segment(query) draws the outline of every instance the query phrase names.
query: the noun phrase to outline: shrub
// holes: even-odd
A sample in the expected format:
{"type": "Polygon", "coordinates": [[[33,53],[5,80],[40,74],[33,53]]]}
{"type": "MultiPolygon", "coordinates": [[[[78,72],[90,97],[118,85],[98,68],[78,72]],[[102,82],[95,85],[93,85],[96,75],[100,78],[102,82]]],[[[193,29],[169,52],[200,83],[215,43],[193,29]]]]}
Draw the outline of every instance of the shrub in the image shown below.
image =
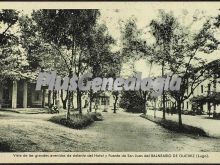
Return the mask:
{"type": "Polygon", "coordinates": [[[171,108],[167,107],[165,109],[166,113],[170,113],[171,112],[171,108]]]}
{"type": "Polygon", "coordinates": [[[184,110],[183,113],[185,115],[191,115],[195,116],[196,114],[196,112],[187,110],[184,110]]]}
{"type": "Polygon", "coordinates": [[[213,114],[213,118],[216,119],[220,119],[220,113],[218,113],[214,112],[213,114]]]}
{"type": "Polygon", "coordinates": [[[103,120],[103,116],[100,114],[102,113],[92,112],[90,113],[88,114],[90,114],[92,119],[95,121],[102,121],[103,120]]]}
{"type": "Polygon", "coordinates": [[[158,110],[159,111],[163,111],[163,107],[159,107],[158,110]]]}
{"type": "Polygon", "coordinates": [[[171,114],[176,114],[177,112],[177,108],[174,106],[173,105],[170,109],[171,114]]]}
{"type": "Polygon", "coordinates": [[[9,152],[13,151],[9,143],[7,142],[5,142],[1,141],[0,144],[0,152],[9,152]]]}
{"type": "Polygon", "coordinates": [[[122,94],[119,104],[120,107],[124,109],[128,112],[130,112],[143,113],[144,111],[144,99],[143,99],[138,91],[123,91],[122,94]]]}
{"type": "Polygon", "coordinates": [[[71,115],[69,120],[67,120],[65,115],[55,116],[54,116],[51,118],[49,120],[55,123],[59,124],[72,128],[77,129],[81,129],[87,127],[87,126],[92,124],[95,121],[99,121],[103,120],[103,118],[101,114],[99,113],[89,113],[85,114],[73,114],[71,115]]]}
{"type": "Polygon", "coordinates": [[[184,125],[180,128],[178,123],[176,121],[166,120],[163,119],[158,117],[156,118],[152,117],[154,116],[144,115],[143,114],[141,115],[140,116],[149,120],[156,123],[164,128],[165,128],[172,131],[177,132],[185,133],[190,134],[196,135],[199,136],[203,136],[208,137],[208,136],[205,131],[201,128],[199,128],[192,126],[184,124],[182,124],[184,125]]]}

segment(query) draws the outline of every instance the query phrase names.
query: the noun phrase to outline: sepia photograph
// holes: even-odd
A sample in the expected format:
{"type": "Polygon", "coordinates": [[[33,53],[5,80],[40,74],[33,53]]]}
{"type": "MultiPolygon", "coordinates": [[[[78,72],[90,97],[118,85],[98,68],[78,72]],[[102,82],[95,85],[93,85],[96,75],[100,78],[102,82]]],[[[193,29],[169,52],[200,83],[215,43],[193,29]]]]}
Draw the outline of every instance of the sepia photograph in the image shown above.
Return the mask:
{"type": "Polygon", "coordinates": [[[63,3],[59,8],[59,2],[50,6],[50,3],[36,2],[29,7],[22,7],[21,1],[14,9],[8,1],[9,6],[0,7],[0,154],[13,153],[12,158],[24,157],[41,158],[55,157],[56,159],[64,157],[78,158],[83,162],[84,157],[113,159],[118,157],[122,158],[143,158],[142,162],[150,161],[145,158],[169,158],[174,157],[200,159],[205,162],[209,152],[220,152],[220,25],[220,3],[196,2],[189,4],[185,2],[174,3],[162,2],[128,2],[111,5],[107,2],[102,2],[104,7],[87,2],[83,2],[88,6],[76,7],[73,2],[63,3]],[[33,155],[24,155],[18,153],[40,153],[33,155]],[[70,155],[58,154],[62,152],[70,155]],[[120,156],[120,152],[126,153],[120,156]],[[51,155],[47,155],[48,151],[51,155]]]}

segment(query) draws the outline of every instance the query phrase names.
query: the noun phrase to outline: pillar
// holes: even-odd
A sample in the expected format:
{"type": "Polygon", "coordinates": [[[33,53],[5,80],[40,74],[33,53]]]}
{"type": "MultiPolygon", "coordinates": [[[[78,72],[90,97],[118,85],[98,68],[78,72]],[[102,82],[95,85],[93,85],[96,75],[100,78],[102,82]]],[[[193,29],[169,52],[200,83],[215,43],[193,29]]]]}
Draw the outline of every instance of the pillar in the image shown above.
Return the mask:
{"type": "Polygon", "coordinates": [[[17,81],[13,81],[12,92],[12,108],[17,108],[17,81]]]}
{"type": "Polygon", "coordinates": [[[23,108],[27,108],[27,83],[25,80],[23,83],[23,108]]]}

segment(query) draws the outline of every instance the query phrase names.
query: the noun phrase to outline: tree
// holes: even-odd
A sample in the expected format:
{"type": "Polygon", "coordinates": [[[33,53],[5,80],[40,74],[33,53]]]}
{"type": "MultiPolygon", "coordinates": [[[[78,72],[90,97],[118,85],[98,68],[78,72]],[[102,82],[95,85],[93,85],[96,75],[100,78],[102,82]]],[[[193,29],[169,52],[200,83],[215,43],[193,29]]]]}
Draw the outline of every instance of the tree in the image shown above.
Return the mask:
{"type": "MultiPolygon", "coordinates": [[[[92,31],[89,43],[89,54],[90,58],[89,63],[89,69],[93,75],[92,78],[100,77],[104,77],[109,76],[111,71],[112,70],[108,69],[114,67],[112,66],[114,55],[114,54],[111,49],[111,47],[115,44],[115,40],[109,34],[107,30],[107,27],[103,24],[98,25],[93,29],[93,33],[92,31]]],[[[92,103],[95,97],[98,97],[101,92],[102,94],[102,91],[96,92],[96,94],[95,95],[92,89],[90,89],[89,94],[89,110],[91,113],[92,109],[92,103]]]]}
{"type": "Polygon", "coordinates": [[[15,25],[18,20],[18,12],[15,10],[0,10],[0,22],[4,24],[5,25],[5,29],[3,31],[0,35],[0,41],[1,45],[7,44],[9,41],[10,40],[15,37],[14,35],[10,33],[10,30],[13,25],[15,25]]]}
{"type": "MultiPolygon", "coordinates": [[[[111,66],[108,70],[109,74],[108,74],[109,76],[114,78],[115,79],[121,76],[121,72],[123,57],[120,52],[115,52],[117,53],[114,53],[112,57],[112,61],[110,62],[112,62],[111,66]]],[[[117,108],[117,104],[119,100],[120,92],[121,91],[112,91],[113,99],[114,97],[113,109],[113,113],[116,113],[117,108]]]]}
{"type": "MultiPolygon", "coordinates": [[[[156,51],[153,57],[155,61],[157,61],[158,64],[161,65],[162,77],[166,76],[165,75],[165,71],[166,59],[169,55],[170,51],[171,39],[173,35],[174,31],[175,27],[176,29],[177,24],[176,20],[172,14],[173,13],[167,13],[162,10],[159,10],[159,14],[158,19],[152,20],[150,24],[151,30],[151,32],[154,37],[156,41],[156,51]]],[[[165,92],[163,89],[162,97],[163,115],[163,119],[165,119],[165,114],[166,110],[165,103],[166,99],[165,92]]]]}
{"type": "MultiPolygon", "coordinates": [[[[20,42],[27,53],[27,58],[29,65],[26,69],[33,75],[35,75],[35,80],[40,70],[41,71],[49,71],[56,70],[58,75],[62,75],[66,72],[61,69],[65,66],[63,62],[60,60],[60,56],[57,54],[56,50],[53,49],[50,44],[46,43],[38,32],[39,31],[38,27],[32,18],[26,15],[21,15],[18,20],[21,34],[20,37],[20,42]],[[61,62],[57,63],[57,61],[61,62]]],[[[54,100],[58,100],[58,92],[56,91],[49,91],[48,94],[48,105],[50,108],[52,104],[58,103],[59,102],[54,100]],[[51,100],[51,96],[53,96],[52,99],[52,103],[51,100]]],[[[45,95],[46,91],[45,87],[42,88],[43,92],[42,107],[46,106],[45,105],[45,95]]],[[[60,93],[63,94],[63,91],[60,93]]],[[[65,108],[65,103],[64,106],[65,108]]]]}
{"type": "Polygon", "coordinates": [[[125,109],[127,112],[140,113],[144,113],[144,108],[146,103],[144,99],[143,98],[143,97],[140,92],[136,91],[122,91],[121,98],[119,103],[120,107],[125,109]]]}
{"type": "MultiPolygon", "coordinates": [[[[77,77],[83,74],[86,70],[88,66],[88,41],[91,31],[94,26],[99,15],[99,10],[38,10],[33,13],[34,19],[39,27],[40,32],[45,41],[51,45],[57,52],[65,63],[68,74],[68,77],[72,77],[74,72],[77,77]]],[[[81,91],[77,87],[77,107],[80,114],[82,113],[81,102],[81,91]]],[[[68,91],[68,105],[67,120],[70,116],[70,104],[73,93],[70,91],[68,91]]]]}
{"type": "MultiPolygon", "coordinates": [[[[220,14],[213,19],[215,19],[214,26],[216,26],[218,29],[220,26],[220,14]]],[[[219,8],[218,10],[220,10],[219,8]]]]}
{"type": "MultiPolygon", "coordinates": [[[[123,25],[121,30],[122,34],[122,39],[121,37],[122,43],[122,54],[124,62],[130,63],[134,64],[134,61],[141,59],[145,59],[146,61],[146,63],[150,64],[149,76],[151,75],[151,71],[153,63],[154,58],[152,58],[154,55],[155,50],[155,45],[148,43],[147,42],[142,36],[143,31],[137,28],[136,21],[136,19],[132,17],[123,25]]],[[[143,91],[139,90],[140,94],[143,98],[144,102],[144,114],[148,113],[147,112],[147,106],[146,108],[147,99],[150,98],[151,91],[143,91]]],[[[135,72],[134,68],[133,71],[134,72],[135,72]]]]}
{"type": "MultiPolygon", "coordinates": [[[[194,18],[191,24],[186,26],[182,25],[178,21],[173,15],[171,20],[175,20],[175,29],[172,28],[172,32],[169,38],[169,53],[167,53],[164,59],[167,64],[168,70],[172,72],[171,79],[173,75],[177,75],[182,78],[180,89],[179,91],[174,91],[170,92],[171,96],[176,100],[177,104],[178,111],[179,123],[180,128],[182,128],[182,121],[181,112],[182,114],[181,106],[183,102],[191,96],[196,88],[200,84],[210,76],[207,72],[207,67],[208,66],[204,65],[206,61],[198,56],[198,52],[202,52],[208,54],[212,52],[217,49],[219,41],[214,37],[214,32],[211,23],[209,19],[203,21],[202,27],[195,32],[191,30],[192,24],[203,20],[199,19],[199,15],[194,15],[194,18]],[[187,90],[190,89],[190,91],[187,90]]],[[[168,32],[170,31],[168,28],[168,32]]]]}
{"type": "Polygon", "coordinates": [[[0,10],[0,22],[2,25],[3,31],[0,35],[0,44],[1,42],[0,49],[0,70],[1,80],[12,79],[30,78],[30,73],[26,72],[26,68],[28,64],[26,53],[21,44],[20,43],[20,39],[18,36],[11,32],[11,30],[16,23],[17,25],[18,17],[18,12],[14,10],[0,10]]]}

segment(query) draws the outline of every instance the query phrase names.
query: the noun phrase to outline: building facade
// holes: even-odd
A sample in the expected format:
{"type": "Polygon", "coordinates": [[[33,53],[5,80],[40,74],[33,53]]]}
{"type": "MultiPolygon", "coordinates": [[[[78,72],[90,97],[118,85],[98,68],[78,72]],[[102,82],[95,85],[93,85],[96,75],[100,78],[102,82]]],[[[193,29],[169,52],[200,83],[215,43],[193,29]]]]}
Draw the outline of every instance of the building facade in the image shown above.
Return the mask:
{"type": "MultiPolygon", "coordinates": [[[[218,99],[218,97],[215,99],[219,100],[219,103],[213,100],[212,97],[215,94],[219,94],[219,97],[220,95],[220,79],[214,79],[213,77],[208,79],[207,79],[197,86],[190,97],[184,101],[182,105],[181,104],[183,113],[186,112],[186,113],[192,111],[201,111],[201,114],[207,114],[220,113],[220,97],[218,99]],[[197,100],[198,101],[193,101],[193,100],[197,100]]],[[[167,95],[166,98],[166,108],[170,108],[175,107],[176,109],[177,104],[176,102],[171,96],[167,95]]],[[[160,97],[157,101],[157,108],[162,107],[162,100],[160,97]]],[[[188,87],[187,93],[191,92],[191,87],[188,87]]]]}
{"type": "MultiPolygon", "coordinates": [[[[48,91],[46,87],[44,87],[39,91],[35,90],[36,86],[36,83],[33,83],[26,80],[6,80],[5,82],[0,84],[0,108],[13,108],[11,109],[20,108],[36,108],[48,106],[48,103],[55,104],[55,103],[60,107],[62,107],[62,101],[60,96],[61,92],[59,91],[58,91],[55,99],[53,102],[53,91],[50,97],[48,94],[48,91]]],[[[112,93],[107,92],[100,94],[93,102],[93,109],[95,105],[95,102],[99,107],[99,108],[103,109],[107,106],[112,107],[113,103],[113,98],[111,94],[112,93]]],[[[82,98],[82,107],[87,108],[89,104],[89,99],[87,95],[83,95],[82,98]]],[[[76,97],[73,97],[73,107],[77,107],[77,102],[76,97]]]]}
{"type": "Polygon", "coordinates": [[[40,91],[35,91],[35,84],[33,83],[31,83],[26,80],[6,80],[5,82],[0,84],[0,107],[3,108],[20,108],[37,107],[41,107],[42,105],[42,92],[40,91]]]}

